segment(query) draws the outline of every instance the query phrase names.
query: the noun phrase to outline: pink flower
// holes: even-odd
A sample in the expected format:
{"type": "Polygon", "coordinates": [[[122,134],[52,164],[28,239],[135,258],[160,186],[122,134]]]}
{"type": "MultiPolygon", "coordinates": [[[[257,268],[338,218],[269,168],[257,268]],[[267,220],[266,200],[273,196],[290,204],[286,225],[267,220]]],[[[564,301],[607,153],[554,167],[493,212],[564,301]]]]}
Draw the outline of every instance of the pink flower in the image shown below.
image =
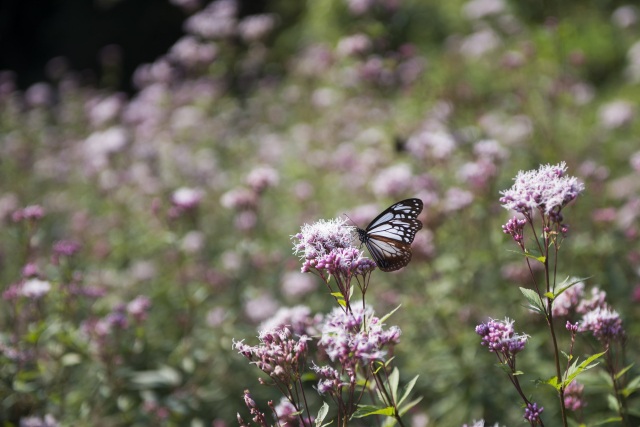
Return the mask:
{"type": "Polygon", "coordinates": [[[500,200],[503,207],[526,215],[531,216],[534,210],[538,210],[545,214],[549,214],[553,211],[557,213],[565,206],[576,198],[584,189],[584,184],[574,177],[566,175],[567,166],[564,161],[556,165],[543,165],[538,170],[520,171],[516,176],[514,185],[508,190],[499,192],[504,196],[500,200]]]}
{"type": "Polygon", "coordinates": [[[268,188],[277,186],[279,180],[279,176],[278,171],[268,166],[259,166],[251,171],[248,175],[246,179],[247,185],[257,193],[261,193],[263,191],[268,188]]]}
{"type": "Polygon", "coordinates": [[[126,307],[127,312],[138,322],[141,322],[147,319],[148,312],[151,307],[151,300],[146,296],[139,295],[133,300],[128,303],[126,307]]]}
{"type": "Polygon", "coordinates": [[[188,210],[197,207],[200,203],[204,195],[202,190],[193,188],[181,187],[174,192],[171,198],[172,203],[176,206],[183,209],[188,210]]]}
{"type": "Polygon", "coordinates": [[[263,40],[266,37],[273,31],[276,21],[275,16],[271,14],[261,14],[257,15],[246,16],[238,25],[238,31],[242,39],[246,42],[254,42],[263,40]]]}
{"type": "Polygon", "coordinates": [[[45,212],[43,208],[39,205],[31,205],[21,209],[17,210],[12,214],[12,218],[14,222],[19,222],[24,220],[35,221],[40,219],[44,216],[45,212]]]}
{"type": "Polygon", "coordinates": [[[38,299],[42,297],[48,293],[51,289],[51,283],[47,281],[42,280],[35,278],[33,278],[28,280],[23,283],[20,289],[20,294],[28,298],[34,299],[38,299]]]}
{"type": "Polygon", "coordinates": [[[598,112],[600,123],[605,129],[615,129],[629,124],[635,118],[635,107],[631,102],[623,100],[617,100],[612,102],[602,105],[598,112]]]}

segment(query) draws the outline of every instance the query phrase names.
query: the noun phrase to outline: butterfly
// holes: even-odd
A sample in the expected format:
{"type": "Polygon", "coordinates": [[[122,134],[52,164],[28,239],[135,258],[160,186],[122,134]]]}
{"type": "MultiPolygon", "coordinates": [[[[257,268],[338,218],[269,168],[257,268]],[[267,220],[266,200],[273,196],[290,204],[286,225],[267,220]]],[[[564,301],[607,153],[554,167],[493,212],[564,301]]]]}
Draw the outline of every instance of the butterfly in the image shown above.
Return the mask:
{"type": "Polygon", "coordinates": [[[359,239],[368,249],[373,259],[382,271],[389,272],[397,270],[405,266],[410,262],[412,255],[410,246],[416,234],[424,226],[417,218],[423,208],[423,203],[420,199],[412,198],[395,203],[381,213],[369,224],[365,230],[356,227],[359,239]]]}

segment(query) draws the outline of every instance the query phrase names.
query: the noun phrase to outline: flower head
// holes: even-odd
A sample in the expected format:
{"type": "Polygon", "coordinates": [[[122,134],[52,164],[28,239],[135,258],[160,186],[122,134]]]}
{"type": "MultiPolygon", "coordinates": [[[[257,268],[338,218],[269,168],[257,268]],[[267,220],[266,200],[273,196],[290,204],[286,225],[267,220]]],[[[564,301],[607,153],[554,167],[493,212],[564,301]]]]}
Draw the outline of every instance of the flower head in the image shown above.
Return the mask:
{"type": "Polygon", "coordinates": [[[21,209],[17,210],[12,214],[12,218],[14,222],[19,222],[24,220],[35,221],[40,219],[44,216],[45,212],[43,208],[39,205],[31,205],[21,209]]]}
{"type": "Polygon", "coordinates": [[[279,176],[278,171],[270,167],[266,166],[259,166],[251,171],[247,176],[246,181],[248,185],[251,189],[257,193],[261,193],[268,188],[272,187],[277,186],[279,180],[279,176]]]}
{"type": "Polygon", "coordinates": [[[151,308],[151,301],[148,297],[143,295],[139,295],[127,304],[126,309],[129,314],[134,317],[137,322],[141,322],[147,319],[149,309],[151,308]]]}
{"type": "Polygon", "coordinates": [[[566,408],[571,411],[577,411],[585,407],[586,403],[583,398],[584,385],[574,380],[567,386],[564,392],[564,403],[566,408]]]}
{"type": "Polygon", "coordinates": [[[171,200],[174,205],[182,209],[188,210],[197,207],[200,203],[204,195],[202,190],[198,189],[191,188],[185,187],[181,187],[176,190],[172,195],[171,200]]]}
{"type": "Polygon", "coordinates": [[[321,328],[322,336],[318,344],[325,350],[329,358],[333,361],[338,361],[349,374],[355,376],[355,368],[358,363],[367,364],[374,360],[384,360],[388,352],[398,343],[401,332],[399,328],[395,326],[385,329],[379,318],[375,317],[371,308],[364,309],[359,306],[353,308],[352,312],[346,312],[341,308],[334,309],[327,317],[321,328]],[[366,317],[366,330],[363,326],[366,317]]]}
{"type": "Polygon", "coordinates": [[[313,419],[307,419],[305,423],[301,423],[299,418],[300,410],[293,405],[287,398],[283,396],[280,401],[278,405],[274,407],[274,411],[278,421],[278,424],[283,426],[294,427],[307,426],[313,425],[313,419]]]}
{"type": "Polygon", "coordinates": [[[304,335],[297,340],[292,338],[292,332],[287,328],[264,330],[260,333],[259,338],[260,344],[252,347],[240,341],[234,341],[233,346],[239,353],[246,357],[260,369],[272,378],[282,384],[289,385],[300,377],[301,373],[304,368],[304,363],[307,353],[308,347],[307,342],[311,339],[304,335]]]}
{"type": "Polygon", "coordinates": [[[528,335],[524,335],[516,334],[513,327],[513,321],[505,317],[505,321],[500,321],[491,319],[489,322],[480,324],[476,328],[476,333],[482,337],[481,344],[487,346],[490,352],[498,353],[510,358],[519,352],[523,350],[528,339],[528,335]]]}
{"type": "Polygon", "coordinates": [[[598,307],[584,315],[579,326],[579,331],[582,332],[588,331],[592,332],[595,337],[602,342],[608,343],[611,340],[624,338],[625,333],[622,325],[622,321],[618,313],[608,307],[598,307]]]}
{"type": "Polygon", "coordinates": [[[293,236],[294,242],[294,253],[300,256],[304,260],[303,273],[306,265],[308,271],[309,268],[314,267],[324,256],[329,254],[335,249],[351,247],[351,243],[353,239],[352,228],[345,225],[346,220],[341,218],[336,218],[331,220],[320,220],[310,225],[306,224],[301,228],[301,232],[293,236]]]}
{"type": "Polygon", "coordinates": [[[534,210],[538,210],[542,213],[548,215],[553,212],[558,213],[565,206],[576,198],[584,189],[584,184],[574,177],[566,175],[567,166],[564,161],[556,165],[543,165],[538,170],[520,171],[516,176],[514,185],[508,190],[502,191],[500,201],[504,207],[526,215],[531,216],[534,210]]]}
{"type": "Polygon", "coordinates": [[[368,258],[362,256],[362,252],[354,247],[349,247],[345,248],[336,248],[327,254],[319,258],[313,267],[317,269],[325,269],[329,274],[336,275],[340,275],[347,277],[354,275],[363,275],[372,271],[376,268],[375,262],[368,258]]]}
{"type": "MultiPolygon", "coordinates": [[[[326,394],[339,395],[342,387],[348,384],[341,380],[340,374],[337,370],[330,366],[318,366],[314,363],[311,369],[317,374],[320,379],[317,386],[318,393],[322,395],[326,394]]],[[[351,377],[354,382],[356,377],[351,377]]]]}
{"type": "Polygon", "coordinates": [[[20,294],[28,298],[34,299],[38,299],[47,294],[51,289],[51,282],[45,281],[35,278],[31,278],[23,283],[20,289],[20,294]]]}
{"type": "Polygon", "coordinates": [[[282,307],[272,316],[261,323],[259,327],[260,330],[264,330],[277,329],[286,327],[292,330],[293,334],[298,335],[312,335],[316,334],[315,325],[318,321],[318,319],[311,315],[311,311],[309,307],[303,305],[299,305],[294,307],[282,307]]]}
{"type": "Polygon", "coordinates": [[[606,297],[606,292],[602,290],[598,287],[591,288],[591,299],[582,299],[579,303],[576,309],[577,312],[583,315],[598,308],[607,308],[606,297]]]}
{"type": "Polygon", "coordinates": [[[81,247],[79,243],[73,240],[61,240],[54,243],[53,250],[56,255],[60,256],[60,255],[69,257],[73,255],[79,251],[81,247]]]}
{"type": "Polygon", "coordinates": [[[525,411],[524,418],[528,421],[534,423],[540,421],[540,415],[544,410],[543,406],[538,406],[537,403],[528,403],[525,409],[525,411]]]}

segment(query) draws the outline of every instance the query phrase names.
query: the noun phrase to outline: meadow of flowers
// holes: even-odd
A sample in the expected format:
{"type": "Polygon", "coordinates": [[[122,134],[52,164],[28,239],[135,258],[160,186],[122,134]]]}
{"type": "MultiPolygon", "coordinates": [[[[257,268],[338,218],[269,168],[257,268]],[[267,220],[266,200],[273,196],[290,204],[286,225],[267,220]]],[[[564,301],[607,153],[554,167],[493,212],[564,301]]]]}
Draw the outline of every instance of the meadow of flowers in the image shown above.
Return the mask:
{"type": "Polygon", "coordinates": [[[274,3],[268,14],[240,16],[235,0],[170,0],[185,15],[184,36],[154,62],[139,67],[133,77],[136,93],[124,94],[108,87],[110,73],[118,73],[118,58],[104,59],[101,83],[88,83],[60,57],[47,65],[48,80],[21,90],[12,71],[0,72],[0,380],[0,426],[348,426],[639,425],[640,409],[640,219],[640,9],[631,2],[573,0],[554,3],[499,0],[338,0],[274,3]],[[354,233],[392,203],[413,196],[425,203],[409,266],[388,274],[377,269],[354,233]]]}

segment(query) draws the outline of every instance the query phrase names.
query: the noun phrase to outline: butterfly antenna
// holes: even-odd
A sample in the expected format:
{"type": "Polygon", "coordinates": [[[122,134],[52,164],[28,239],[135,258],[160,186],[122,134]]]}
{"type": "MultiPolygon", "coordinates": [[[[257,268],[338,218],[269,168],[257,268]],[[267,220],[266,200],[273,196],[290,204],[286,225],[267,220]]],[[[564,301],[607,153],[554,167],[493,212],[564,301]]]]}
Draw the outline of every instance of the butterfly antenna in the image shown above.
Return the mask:
{"type": "MultiPolygon", "coordinates": [[[[342,214],[347,217],[358,230],[360,229],[354,221],[345,213],[342,214]]],[[[360,247],[362,247],[362,241],[360,244],[360,247]]]]}
{"type": "Polygon", "coordinates": [[[342,214],[347,217],[349,220],[350,221],[351,221],[353,225],[357,227],[357,226],[353,220],[345,213],[342,214]]]}

